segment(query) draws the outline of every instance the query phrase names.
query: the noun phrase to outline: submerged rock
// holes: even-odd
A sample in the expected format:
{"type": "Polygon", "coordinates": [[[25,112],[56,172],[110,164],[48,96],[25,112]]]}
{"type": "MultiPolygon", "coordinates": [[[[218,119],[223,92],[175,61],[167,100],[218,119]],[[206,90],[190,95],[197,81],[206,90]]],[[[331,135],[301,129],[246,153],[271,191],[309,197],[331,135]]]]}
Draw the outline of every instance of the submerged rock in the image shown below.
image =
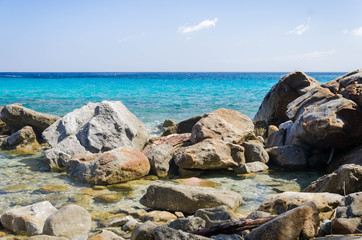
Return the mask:
{"type": "Polygon", "coordinates": [[[330,174],[325,175],[319,178],[315,181],[311,183],[308,187],[303,190],[305,192],[324,192],[337,193],[342,195],[362,191],[362,166],[357,165],[353,164],[345,164],[347,165],[342,165],[339,169],[334,172],[330,174]]]}
{"type": "Polygon", "coordinates": [[[289,120],[285,113],[287,109],[287,105],[293,101],[300,96],[306,93],[320,84],[320,83],[311,77],[302,72],[298,71],[294,71],[282,77],[278,83],[274,85],[264,98],[264,99],[257,113],[254,118],[254,121],[265,121],[269,125],[278,125],[283,122],[289,120]]]}
{"type": "Polygon", "coordinates": [[[205,208],[216,207],[222,205],[226,205],[232,209],[234,209],[241,205],[242,197],[236,192],[205,187],[196,187],[180,185],[162,184],[153,184],[148,187],[146,194],[141,198],[140,203],[147,207],[157,209],[161,209],[169,211],[180,211],[184,213],[191,214],[195,213],[198,209],[205,208]]]}
{"type": "Polygon", "coordinates": [[[66,167],[68,174],[84,182],[95,184],[113,184],[123,182],[140,178],[148,174],[150,167],[149,161],[145,155],[139,151],[135,149],[127,147],[122,147],[99,154],[88,154],[75,156],[75,158],[69,161],[66,167]]]}
{"type": "Polygon", "coordinates": [[[53,148],[44,152],[50,167],[64,167],[69,160],[76,154],[87,153],[95,153],[104,152],[121,147],[132,147],[141,151],[148,139],[148,132],[143,123],[124,106],[121,102],[113,101],[104,101],[100,103],[89,103],[81,108],[69,113],[57,121],[43,132],[43,136],[53,148]]]}
{"type": "Polygon", "coordinates": [[[37,151],[40,150],[41,147],[36,138],[36,135],[31,126],[26,126],[16,132],[10,136],[5,139],[4,140],[1,145],[2,150],[12,150],[20,154],[33,154],[37,151]]]}
{"type": "Polygon", "coordinates": [[[245,115],[237,111],[223,108],[221,108],[207,114],[201,119],[193,126],[190,141],[193,143],[197,143],[209,138],[221,140],[225,142],[232,143],[241,143],[246,140],[250,138],[255,138],[254,131],[254,125],[252,121],[245,115]]]}
{"type": "Polygon", "coordinates": [[[37,112],[31,109],[26,108],[19,104],[11,104],[6,106],[2,110],[0,116],[2,121],[6,123],[8,127],[10,127],[13,131],[17,131],[21,129],[26,126],[31,126],[34,130],[38,137],[41,137],[42,132],[60,118],[58,116],[37,112]]]}

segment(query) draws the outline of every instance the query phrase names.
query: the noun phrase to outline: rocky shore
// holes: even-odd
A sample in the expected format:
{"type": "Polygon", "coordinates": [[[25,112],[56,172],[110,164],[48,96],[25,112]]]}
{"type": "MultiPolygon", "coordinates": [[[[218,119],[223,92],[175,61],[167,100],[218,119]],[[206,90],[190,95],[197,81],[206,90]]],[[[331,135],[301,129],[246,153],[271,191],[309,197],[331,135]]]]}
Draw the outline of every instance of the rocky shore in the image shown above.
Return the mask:
{"type": "MultiPolygon", "coordinates": [[[[145,207],[135,207],[126,211],[110,212],[101,218],[91,214],[82,206],[68,203],[58,208],[48,201],[42,201],[0,212],[0,236],[9,239],[93,239],[131,239],[135,240],[158,239],[320,239],[362,239],[362,69],[350,73],[323,84],[302,72],[297,71],[287,74],[268,92],[253,120],[238,111],[223,108],[179,122],[168,119],[164,121],[162,137],[151,138],[145,125],[120,102],[110,101],[91,103],[61,117],[40,113],[17,104],[11,104],[0,108],[0,146],[2,150],[17,154],[33,154],[43,150],[47,164],[52,171],[64,171],[69,177],[94,186],[88,191],[95,191],[106,188],[127,191],[133,187],[128,182],[146,178],[150,183],[144,195],[136,200],[145,207]],[[215,171],[242,174],[246,178],[251,174],[265,171],[270,168],[288,171],[317,169],[324,174],[301,192],[284,191],[263,201],[255,211],[247,214],[241,214],[235,211],[243,202],[243,195],[233,191],[218,188],[218,183],[197,178],[210,171],[215,171]],[[156,179],[173,179],[179,184],[151,183],[156,179]]],[[[119,201],[119,195],[105,194],[93,197],[107,203],[119,201]]],[[[49,186],[41,191],[52,191],[49,186]]]]}

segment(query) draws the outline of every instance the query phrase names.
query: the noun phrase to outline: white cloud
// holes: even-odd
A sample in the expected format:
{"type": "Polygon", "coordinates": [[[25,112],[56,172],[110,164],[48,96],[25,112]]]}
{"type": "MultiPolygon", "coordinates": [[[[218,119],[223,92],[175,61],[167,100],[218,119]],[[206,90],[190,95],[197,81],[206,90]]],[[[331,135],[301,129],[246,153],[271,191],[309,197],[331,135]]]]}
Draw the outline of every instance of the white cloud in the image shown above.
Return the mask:
{"type": "Polygon", "coordinates": [[[302,34],[310,28],[310,27],[311,26],[302,24],[298,26],[288,32],[290,34],[302,35],[302,34]]]}
{"type": "Polygon", "coordinates": [[[358,36],[362,36],[362,27],[360,27],[356,29],[351,31],[352,34],[358,36]]]}
{"type": "Polygon", "coordinates": [[[218,21],[218,18],[214,18],[214,20],[208,20],[210,19],[205,20],[194,26],[185,27],[181,27],[180,26],[179,31],[183,34],[191,33],[192,32],[201,30],[207,28],[213,27],[215,26],[217,21],[218,21]]]}

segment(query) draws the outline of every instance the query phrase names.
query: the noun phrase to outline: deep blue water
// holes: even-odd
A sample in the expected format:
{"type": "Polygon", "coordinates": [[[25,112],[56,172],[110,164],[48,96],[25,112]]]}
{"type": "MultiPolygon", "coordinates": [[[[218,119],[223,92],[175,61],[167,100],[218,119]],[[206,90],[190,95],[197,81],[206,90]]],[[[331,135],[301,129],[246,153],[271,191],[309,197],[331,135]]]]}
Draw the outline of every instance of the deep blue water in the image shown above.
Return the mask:
{"type": "MultiPolygon", "coordinates": [[[[273,85],[278,82],[280,78],[286,74],[286,73],[0,73],[0,106],[12,103],[20,103],[35,110],[57,115],[63,115],[90,102],[98,102],[104,100],[118,100],[123,102],[127,108],[143,121],[149,128],[168,118],[179,121],[195,115],[206,113],[221,107],[237,110],[252,118],[256,113],[263,98],[273,85]]],[[[326,82],[344,74],[345,73],[306,73],[321,82],[326,82]]]]}

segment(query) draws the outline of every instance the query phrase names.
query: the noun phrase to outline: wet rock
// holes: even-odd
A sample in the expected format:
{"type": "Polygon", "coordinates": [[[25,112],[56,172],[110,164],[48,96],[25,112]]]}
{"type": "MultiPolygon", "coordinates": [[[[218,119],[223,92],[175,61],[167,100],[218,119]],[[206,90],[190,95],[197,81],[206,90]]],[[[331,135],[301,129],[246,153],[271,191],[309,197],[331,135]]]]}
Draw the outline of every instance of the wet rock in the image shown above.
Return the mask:
{"type": "Polygon", "coordinates": [[[342,195],[362,191],[362,166],[357,165],[353,164],[347,164],[343,165],[333,173],[325,175],[319,178],[315,181],[311,183],[308,187],[303,190],[305,192],[324,192],[337,193],[342,195]]]}
{"type": "Polygon", "coordinates": [[[318,209],[313,202],[309,202],[302,205],[298,207],[288,211],[284,213],[272,220],[252,230],[245,238],[247,240],[263,239],[278,240],[309,239],[313,237],[317,234],[317,229],[319,225],[319,220],[318,209]]]}
{"type": "Polygon", "coordinates": [[[175,163],[180,167],[186,169],[216,169],[227,168],[233,166],[238,166],[245,163],[244,153],[244,149],[242,146],[214,139],[206,139],[206,140],[190,146],[181,149],[174,159],[175,163]]]}
{"type": "Polygon", "coordinates": [[[10,136],[5,139],[4,140],[1,145],[1,148],[5,150],[12,150],[20,154],[33,154],[37,151],[39,151],[41,147],[36,138],[35,132],[33,131],[32,127],[28,126],[26,126],[16,132],[10,136]]]}
{"type": "Polygon", "coordinates": [[[125,239],[112,232],[107,230],[102,230],[100,233],[96,234],[89,238],[87,239],[90,240],[123,240],[125,239]]]}
{"type": "Polygon", "coordinates": [[[278,215],[297,207],[305,203],[309,202],[313,202],[316,206],[320,214],[320,219],[328,219],[331,215],[335,208],[337,208],[339,204],[342,200],[343,196],[337,194],[329,193],[315,193],[293,192],[283,192],[285,193],[278,194],[270,198],[263,201],[259,206],[258,211],[262,211],[270,213],[274,215],[278,215]]]}
{"type": "Polygon", "coordinates": [[[283,122],[289,120],[285,113],[287,109],[287,105],[293,101],[300,96],[308,92],[312,89],[319,85],[320,83],[304,73],[299,71],[295,71],[290,73],[289,73],[280,79],[278,83],[274,85],[264,98],[264,99],[257,113],[254,118],[254,121],[264,121],[268,123],[268,125],[278,125],[283,122]]]}
{"type": "Polygon", "coordinates": [[[250,162],[258,162],[267,163],[269,160],[269,156],[268,154],[261,143],[259,142],[245,142],[241,145],[244,147],[245,151],[245,159],[247,163],[250,162]]]}
{"type": "Polygon", "coordinates": [[[68,162],[66,168],[69,175],[87,183],[98,184],[113,184],[127,181],[140,178],[148,174],[150,167],[147,157],[142,153],[135,149],[127,147],[123,147],[115,149],[99,154],[89,154],[76,156],[68,162]]]}
{"type": "Polygon", "coordinates": [[[150,221],[145,222],[137,226],[136,227],[133,231],[131,236],[131,240],[154,240],[153,229],[157,227],[157,225],[150,221]]]}
{"type": "Polygon", "coordinates": [[[156,146],[152,148],[145,154],[149,161],[151,166],[152,171],[155,172],[158,177],[167,177],[170,166],[170,162],[173,156],[174,149],[175,148],[170,145],[166,144],[162,144],[156,146]]]}
{"type": "Polygon", "coordinates": [[[209,113],[205,116],[195,124],[192,130],[190,141],[193,143],[197,143],[209,138],[221,140],[230,143],[241,143],[246,140],[255,138],[254,132],[254,125],[252,121],[245,115],[233,110],[221,108],[209,113]]]}
{"type": "Polygon", "coordinates": [[[196,217],[190,217],[188,218],[180,218],[169,223],[168,225],[169,227],[174,229],[179,230],[186,232],[192,232],[202,228],[205,228],[206,226],[206,222],[202,218],[196,217]]]}
{"type": "Polygon", "coordinates": [[[145,154],[153,148],[159,145],[166,144],[172,146],[176,149],[180,146],[183,145],[189,141],[190,139],[191,134],[189,133],[184,133],[182,134],[174,134],[166,136],[163,136],[159,138],[154,139],[150,139],[150,141],[151,143],[146,146],[142,152],[145,154]]]}
{"type": "Polygon", "coordinates": [[[43,193],[47,193],[58,192],[65,191],[67,188],[67,186],[63,185],[53,185],[49,184],[49,185],[44,186],[39,189],[40,192],[43,193]]]}
{"type": "Polygon", "coordinates": [[[155,240],[163,240],[167,239],[180,240],[202,240],[211,239],[202,236],[196,235],[189,233],[184,232],[180,230],[176,230],[172,228],[161,226],[153,229],[153,235],[154,233],[155,240]]]}
{"type": "Polygon", "coordinates": [[[157,210],[149,212],[143,216],[142,221],[145,222],[149,220],[149,221],[158,222],[166,222],[170,220],[174,220],[178,218],[173,214],[169,212],[165,211],[158,211],[157,210]]]}
{"type": "Polygon", "coordinates": [[[206,208],[197,210],[194,216],[203,219],[206,223],[206,227],[212,227],[220,225],[231,222],[237,221],[238,219],[237,217],[231,209],[227,206],[218,206],[220,207],[210,208],[206,208]]]}
{"type": "Polygon", "coordinates": [[[273,163],[285,169],[292,170],[301,170],[306,168],[307,167],[307,163],[308,155],[307,151],[299,147],[292,145],[288,145],[284,146],[278,146],[266,149],[273,163]]]}
{"type": "Polygon", "coordinates": [[[97,201],[105,203],[114,203],[120,201],[122,197],[120,195],[114,194],[100,194],[95,197],[97,201]]]}
{"type": "Polygon", "coordinates": [[[219,183],[207,180],[198,178],[196,177],[192,177],[190,178],[185,179],[181,179],[175,180],[181,184],[190,186],[205,187],[217,187],[222,185],[219,183]]]}
{"type": "Polygon", "coordinates": [[[104,101],[100,103],[89,103],[81,108],[77,109],[58,120],[50,127],[43,132],[43,136],[51,146],[51,149],[44,152],[50,167],[64,167],[69,160],[76,154],[105,152],[120,147],[132,147],[141,151],[148,139],[148,132],[143,123],[124,106],[121,102],[113,101],[104,101]]]}
{"type": "Polygon", "coordinates": [[[45,221],[47,217],[58,210],[48,201],[44,201],[27,206],[14,209],[8,211],[4,213],[1,217],[1,224],[6,228],[12,231],[17,233],[21,233],[31,235],[38,234],[42,234],[45,221]]]}
{"type": "Polygon", "coordinates": [[[13,131],[17,131],[21,129],[26,126],[31,126],[38,137],[41,137],[42,132],[60,118],[53,115],[37,112],[33,110],[26,108],[19,104],[11,104],[6,106],[2,110],[0,116],[2,121],[6,123],[13,131]]]}
{"type": "Polygon", "coordinates": [[[88,234],[91,229],[91,216],[86,210],[79,206],[71,204],[64,207],[49,216],[46,221],[44,225],[44,233],[48,235],[56,236],[61,237],[65,237],[71,239],[78,239],[80,240],[88,238],[88,234]]]}
{"type": "Polygon", "coordinates": [[[186,169],[179,167],[178,169],[178,173],[182,179],[183,178],[197,177],[203,174],[204,172],[203,170],[191,169],[186,169]]]}
{"type": "Polygon", "coordinates": [[[216,207],[222,205],[226,205],[232,209],[238,208],[242,201],[242,197],[237,193],[232,191],[203,187],[196,187],[179,185],[163,184],[153,184],[148,187],[146,194],[141,198],[140,203],[147,207],[157,209],[161,209],[169,211],[180,211],[184,213],[191,214],[195,213],[198,209],[205,208],[216,207]]]}
{"type": "Polygon", "coordinates": [[[233,168],[234,171],[239,174],[253,173],[260,172],[264,171],[268,169],[268,167],[265,163],[259,162],[252,162],[236,167],[233,168]]]}
{"type": "Polygon", "coordinates": [[[116,184],[108,185],[106,188],[112,191],[118,191],[123,192],[132,191],[136,189],[136,187],[131,184],[127,182],[125,183],[120,183],[116,184]]]}

